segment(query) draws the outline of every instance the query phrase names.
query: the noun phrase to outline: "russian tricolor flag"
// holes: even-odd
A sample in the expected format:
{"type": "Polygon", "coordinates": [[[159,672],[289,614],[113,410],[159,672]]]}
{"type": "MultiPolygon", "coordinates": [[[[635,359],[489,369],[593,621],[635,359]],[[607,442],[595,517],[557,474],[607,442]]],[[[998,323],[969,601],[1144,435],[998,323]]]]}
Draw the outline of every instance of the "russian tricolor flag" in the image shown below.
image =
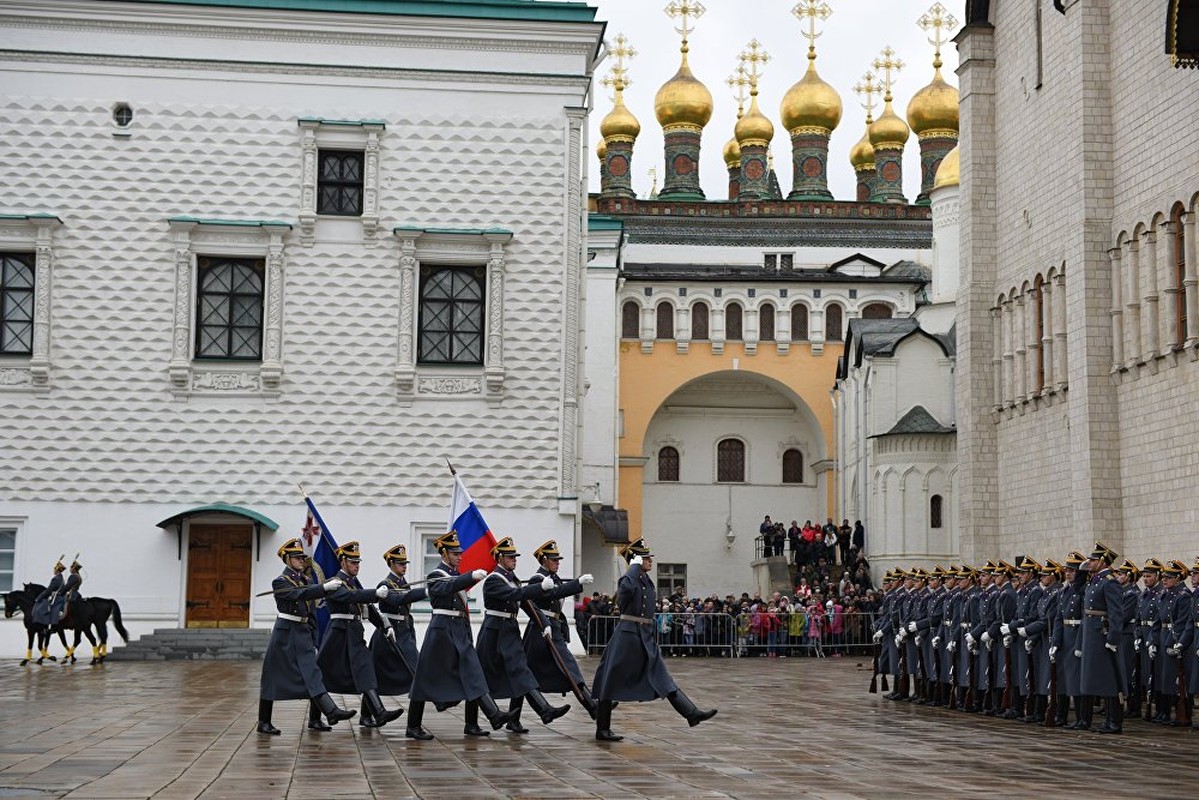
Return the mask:
{"type": "Polygon", "coordinates": [[[497,541],[460,478],[455,473],[453,493],[449,517],[449,530],[456,530],[462,549],[462,558],[458,568],[460,573],[464,574],[479,568],[491,572],[497,564],[490,553],[497,541]]]}

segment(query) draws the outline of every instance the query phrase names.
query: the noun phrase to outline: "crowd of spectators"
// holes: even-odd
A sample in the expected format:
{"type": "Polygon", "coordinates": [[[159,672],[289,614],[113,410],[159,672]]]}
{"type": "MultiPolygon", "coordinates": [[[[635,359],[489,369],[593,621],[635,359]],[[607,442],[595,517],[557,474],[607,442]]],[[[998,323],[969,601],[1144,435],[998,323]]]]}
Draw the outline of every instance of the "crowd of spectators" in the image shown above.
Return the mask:
{"type": "Polygon", "coordinates": [[[761,553],[765,556],[783,556],[786,548],[789,563],[798,566],[818,563],[822,558],[830,564],[850,565],[863,550],[865,542],[865,529],[860,519],[852,527],[845,518],[839,526],[829,516],[823,525],[806,520],[802,528],[794,518],[788,527],[766,515],[759,527],[759,537],[761,541],[761,553]]]}

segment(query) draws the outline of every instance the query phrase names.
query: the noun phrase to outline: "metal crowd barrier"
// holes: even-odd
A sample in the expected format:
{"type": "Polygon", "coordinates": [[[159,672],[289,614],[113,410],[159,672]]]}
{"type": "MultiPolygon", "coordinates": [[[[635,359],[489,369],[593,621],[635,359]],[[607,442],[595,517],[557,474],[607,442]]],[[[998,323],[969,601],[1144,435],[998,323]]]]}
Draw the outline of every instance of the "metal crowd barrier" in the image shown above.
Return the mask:
{"type": "MultiPolygon", "coordinates": [[[[826,612],[818,615],[818,624],[807,611],[774,613],[774,621],[767,620],[764,611],[740,614],[671,612],[655,614],[653,628],[663,656],[731,657],[792,656],[866,655],[872,652],[876,612],[843,612],[837,622],[826,612]]],[[[586,627],[585,643],[588,654],[601,654],[611,640],[619,620],[617,616],[595,616],[590,618],[586,627]]]]}

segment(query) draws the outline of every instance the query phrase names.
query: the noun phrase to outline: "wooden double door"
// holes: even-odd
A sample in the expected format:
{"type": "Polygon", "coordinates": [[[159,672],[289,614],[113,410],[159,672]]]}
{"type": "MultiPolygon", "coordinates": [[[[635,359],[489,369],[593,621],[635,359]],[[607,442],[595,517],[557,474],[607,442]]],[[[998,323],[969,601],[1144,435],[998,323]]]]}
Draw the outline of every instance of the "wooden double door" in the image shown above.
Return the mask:
{"type": "Polygon", "coordinates": [[[247,524],[215,525],[192,524],[189,530],[186,605],[186,627],[191,628],[218,627],[248,627],[249,623],[252,555],[252,526],[247,524]]]}

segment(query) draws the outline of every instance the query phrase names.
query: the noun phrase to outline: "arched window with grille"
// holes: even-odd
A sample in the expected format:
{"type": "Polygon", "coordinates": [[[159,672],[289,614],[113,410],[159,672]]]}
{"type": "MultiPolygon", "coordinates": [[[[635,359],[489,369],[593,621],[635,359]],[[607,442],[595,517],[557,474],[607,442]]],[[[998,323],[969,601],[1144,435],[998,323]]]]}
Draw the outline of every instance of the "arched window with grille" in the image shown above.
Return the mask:
{"type": "Polygon", "coordinates": [[[656,339],[674,339],[674,309],[670,302],[664,301],[659,303],[656,309],[656,339]]]}
{"type": "Polygon", "coordinates": [[[730,438],[719,441],[717,448],[717,482],[724,483],[745,482],[745,444],[741,440],[730,438]]]}
{"type": "Polygon", "coordinates": [[[807,307],[802,304],[797,304],[792,307],[791,316],[791,338],[792,342],[805,341],[809,340],[809,316],[807,307]]]}
{"type": "Polygon", "coordinates": [[[621,336],[625,339],[638,339],[640,336],[640,310],[637,302],[631,300],[624,303],[622,307],[621,318],[621,336]]]}
{"type": "Polygon", "coordinates": [[[871,303],[864,307],[861,313],[862,319],[888,319],[892,318],[893,314],[891,307],[884,303],[871,303]]]}
{"type": "Polygon", "coordinates": [[[775,310],[773,306],[769,304],[764,304],[760,307],[759,314],[759,341],[771,341],[775,340],[775,310]]]}
{"type": "Polygon", "coordinates": [[[679,482],[680,455],[678,450],[671,446],[663,446],[658,453],[658,482],[679,482]]]}
{"type": "Polygon", "coordinates": [[[1173,262],[1175,269],[1173,281],[1178,290],[1175,298],[1178,323],[1176,335],[1178,346],[1180,347],[1187,341],[1187,328],[1188,322],[1185,277],[1186,266],[1185,253],[1185,238],[1183,216],[1183,208],[1182,204],[1177,204],[1172,211],[1173,245],[1173,262]]]}
{"type": "Polygon", "coordinates": [[[726,340],[733,341],[738,341],[743,339],[743,310],[740,304],[736,303],[731,303],[726,307],[725,318],[726,340]]]}
{"type": "Polygon", "coordinates": [[[1033,290],[1033,325],[1035,337],[1035,342],[1039,344],[1036,348],[1036,390],[1038,394],[1045,387],[1045,371],[1044,348],[1040,346],[1044,333],[1044,294],[1043,290],[1044,280],[1041,275],[1037,275],[1034,281],[1033,290]]]}
{"type": "Polygon", "coordinates": [[[930,527],[934,529],[940,529],[943,525],[943,500],[942,495],[935,494],[930,497],[929,506],[929,511],[930,527]]]}
{"type": "Polygon", "coordinates": [[[825,340],[830,342],[837,341],[842,341],[842,320],[843,314],[842,307],[835,303],[830,303],[825,310],[825,340]]]}
{"type": "Polygon", "coordinates": [[[798,449],[790,448],[784,452],[782,462],[782,483],[787,484],[799,484],[803,482],[803,458],[802,454],[798,449]]]}
{"type": "Polygon", "coordinates": [[[691,339],[694,341],[701,341],[708,340],[710,336],[709,331],[709,309],[706,303],[698,302],[691,307],[691,339]]]}

